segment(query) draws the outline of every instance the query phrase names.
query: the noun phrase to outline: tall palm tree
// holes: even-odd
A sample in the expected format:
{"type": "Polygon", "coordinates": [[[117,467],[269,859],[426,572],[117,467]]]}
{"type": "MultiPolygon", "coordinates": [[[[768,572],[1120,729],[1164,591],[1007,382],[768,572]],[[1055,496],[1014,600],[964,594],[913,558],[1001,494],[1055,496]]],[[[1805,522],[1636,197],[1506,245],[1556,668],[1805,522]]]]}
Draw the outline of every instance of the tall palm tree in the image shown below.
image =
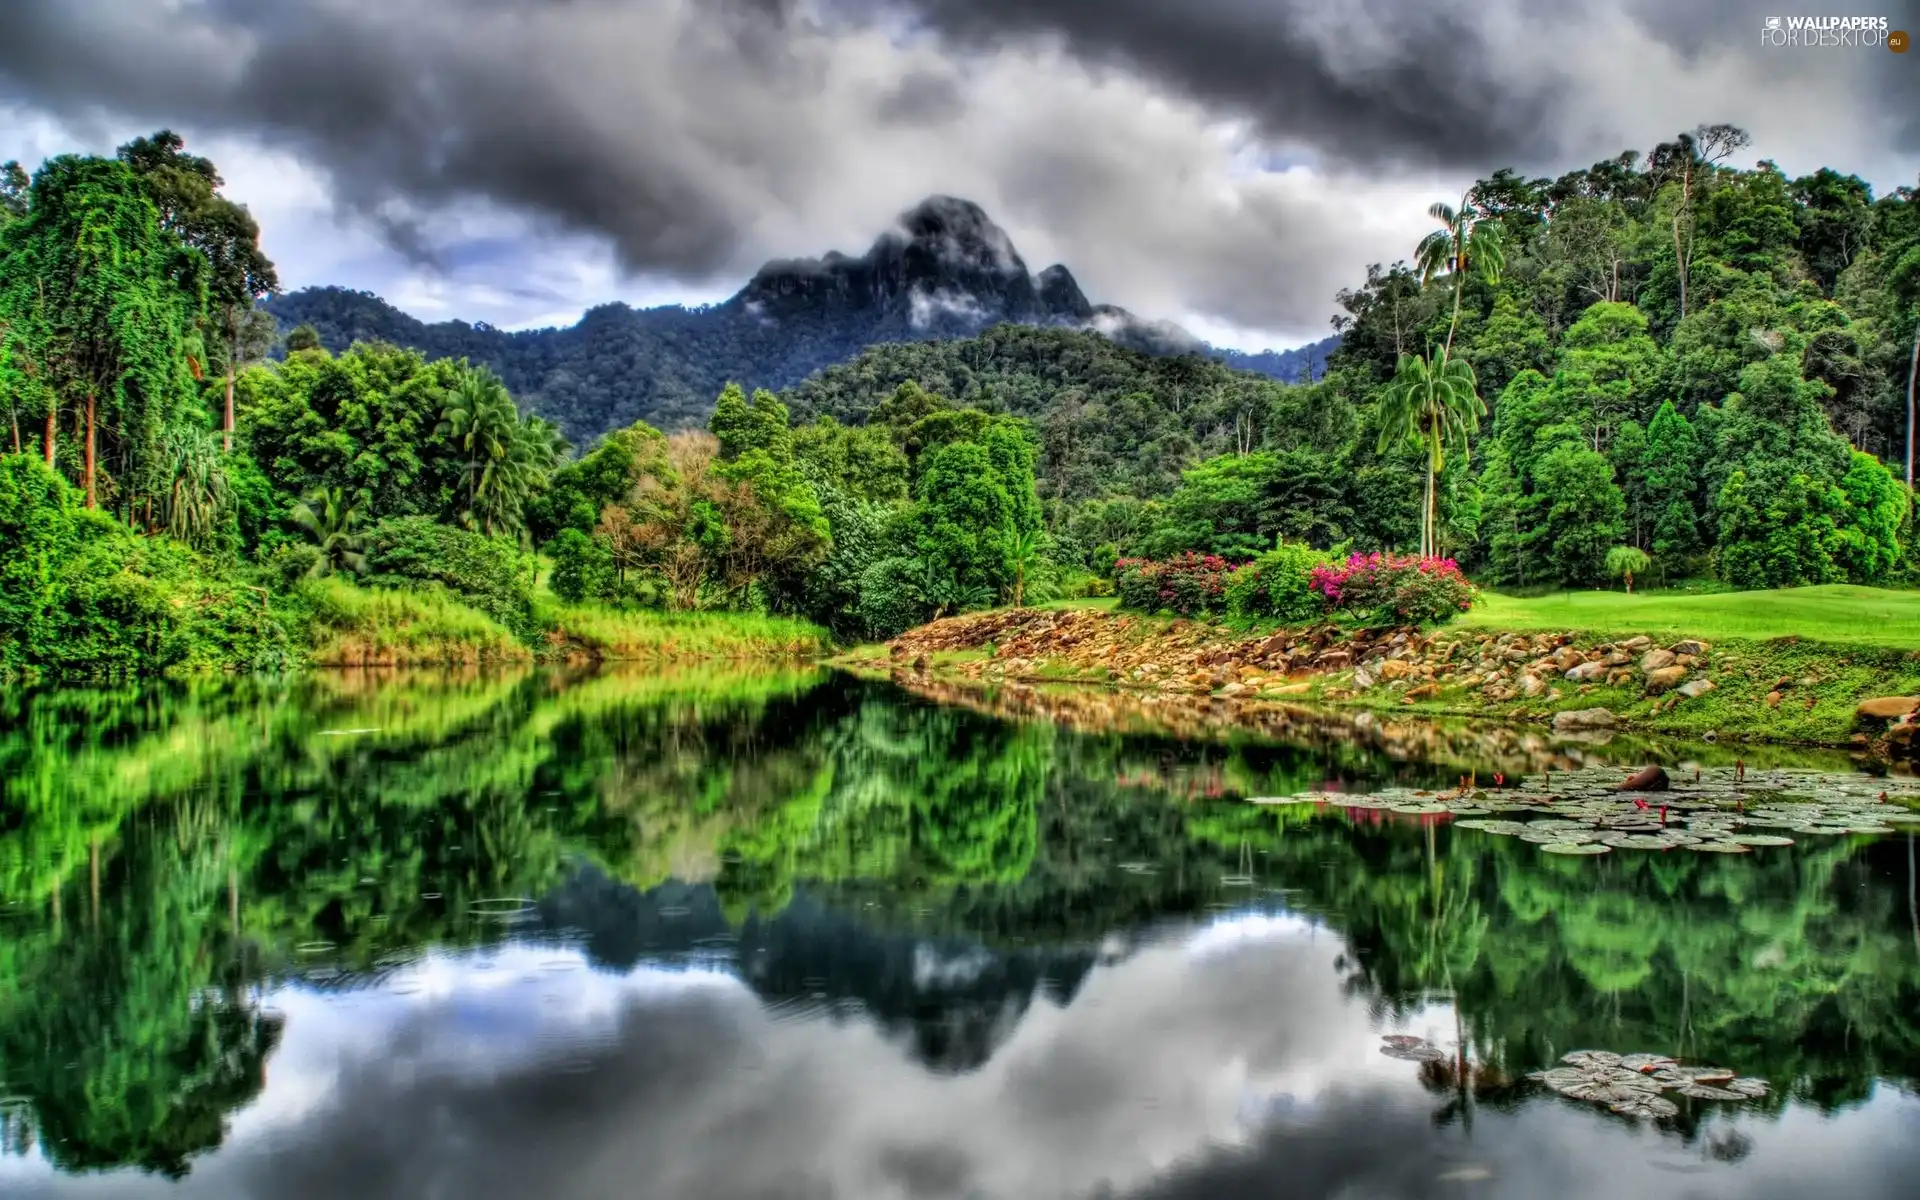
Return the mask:
{"type": "Polygon", "coordinates": [[[1426,236],[1416,248],[1416,261],[1423,286],[1439,275],[1451,275],[1454,283],[1453,312],[1442,358],[1449,356],[1457,329],[1466,278],[1470,271],[1478,272],[1489,284],[1497,283],[1505,264],[1503,227],[1496,219],[1481,217],[1470,204],[1470,197],[1464,197],[1458,208],[1439,201],[1430,207],[1429,214],[1443,226],[1426,236]]]}
{"type": "Polygon", "coordinates": [[[504,384],[486,368],[466,368],[449,394],[439,427],[466,456],[468,490],[466,520],[470,527],[477,524],[476,513],[482,479],[490,465],[511,455],[512,440],[519,424],[519,414],[504,384]]]}
{"type": "Polygon", "coordinates": [[[361,515],[357,501],[341,488],[318,488],[289,511],[289,519],[305,531],[321,552],[308,573],[309,577],[319,577],[339,568],[356,572],[365,569],[364,541],[357,532],[361,515]]]}
{"type": "Polygon", "coordinates": [[[1452,359],[1444,353],[1436,360],[1409,354],[1401,355],[1395,376],[1380,400],[1382,427],[1378,449],[1383,452],[1395,441],[1410,441],[1424,445],[1427,450],[1426,492],[1423,505],[1421,555],[1437,554],[1437,476],[1444,470],[1446,453],[1453,448],[1465,453],[1469,437],[1478,432],[1479,420],[1488,410],[1478,393],[1476,376],[1467,361],[1452,359]]]}

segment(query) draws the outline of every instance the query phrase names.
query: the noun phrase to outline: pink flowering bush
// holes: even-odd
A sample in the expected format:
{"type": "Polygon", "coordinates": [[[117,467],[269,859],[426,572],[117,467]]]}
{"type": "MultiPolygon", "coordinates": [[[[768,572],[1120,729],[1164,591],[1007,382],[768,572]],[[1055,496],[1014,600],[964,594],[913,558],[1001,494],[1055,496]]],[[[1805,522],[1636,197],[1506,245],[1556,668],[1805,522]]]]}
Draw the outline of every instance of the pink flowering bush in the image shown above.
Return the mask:
{"type": "Polygon", "coordinates": [[[1469,610],[1480,595],[1452,558],[1399,556],[1377,553],[1351,555],[1343,564],[1318,566],[1311,573],[1310,584],[1330,610],[1343,611],[1364,624],[1371,626],[1437,623],[1469,610]]]}
{"type": "Polygon", "coordinates": [[[1226,608],[1226,588],[1235,568],[1223,558],[1189,552],[1163,561],[1130,558],[1117,560],[1114,567],[1114,588],[1122,607],[1145,612],[1169,610],[1181,616],[1191,617],[1224,612],[1226,608]]]}

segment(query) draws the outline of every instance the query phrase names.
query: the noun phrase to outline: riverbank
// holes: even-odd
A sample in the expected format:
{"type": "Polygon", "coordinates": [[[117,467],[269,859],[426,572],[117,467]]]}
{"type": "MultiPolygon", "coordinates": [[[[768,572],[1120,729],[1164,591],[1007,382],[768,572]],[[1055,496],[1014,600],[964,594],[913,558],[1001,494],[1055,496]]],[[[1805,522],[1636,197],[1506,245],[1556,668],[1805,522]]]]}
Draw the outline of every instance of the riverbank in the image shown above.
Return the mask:
{"type": "Polygon", "coordinates": [[[1920,697],[1920,657],[1907,648],[1783,638],[1724,638],[1553,630],[1505,630],[1468,626],[1369,633],[1334,628],[1246,631],[1219,624],[1079,608],[1003,610],[935,621],[881,646],[860,647],[835,660],[853,669],[906,669],[915,675],[978,683],[1086,683],[1190,697],[1267,701],[1540,724],[1564,734],[1616,730],[1723,741],[1821,746],[1897,756],[1907,748],[1916,726],[1888,725],[1920,701],[1862,706],[1867,701],[1920,697]]]}

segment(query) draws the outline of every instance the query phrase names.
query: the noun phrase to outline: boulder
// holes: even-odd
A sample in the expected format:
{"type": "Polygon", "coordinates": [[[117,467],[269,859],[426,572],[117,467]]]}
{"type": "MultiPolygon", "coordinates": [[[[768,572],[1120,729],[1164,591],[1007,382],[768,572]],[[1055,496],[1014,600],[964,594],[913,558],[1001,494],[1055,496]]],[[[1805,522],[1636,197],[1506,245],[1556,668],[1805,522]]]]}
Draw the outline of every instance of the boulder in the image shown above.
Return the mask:
{"type": "Polygon", "coordinates": [[[1857,706],[1856,714],[1858,718],[1885,721],[1897,720],[1920,708],[1920,697],[1902,696],[1872,698],[1863,701],[1857,706]]]}
{"type": "Polygon", "coordinates": [[[1553,726],[1555,730],[1561,732],[1610,729],[1617,725],[1617,719],[1611,711],[1605,708],[1565,711],[1554,715],[1553,726]]]}
{"type": "Polygon", "coordinates": [[[1778,690],[1774,690],[1769,692],[1765,698],[1765,704],[1770,709],[1777,709],[1783,698],[1782,693],[1778,690]]]}
{"type": "Polygon", "coordinates": [[[1631,775],[1614,790],[1634,792],[1664,791],[1668,789],[1670,780],[1663,768],[1655,765],[1643,768],[1631,775]]]}
{"type": "Polygon", "coordinates": [[[1439,685],[1434,683],[1426,683],[1409,689],[1403,698],[1409,702],[1434,698],[1440,694],[1441,689],[1439,685]]]}
{"type": "Polygon", "coordinates": [[[1268,689],[1264,694],[1275,696],[1294,696],[1308,694],[1311,690],[1312,684],[1305,682],[1291,683],[1268,689]]]}
{"type": "Polygon", "coordinates": [[[1705,679],[1694,679],[1683,684],[1676,690],[1678,695],[1691,699],[1704,695],[1714,690],[1716,686],[1712,681],[1705,679]]]}
{"type": "Polygon", "coordinates": [[[1641,671],[1650,675],[1674,665],[1677,657],[1672,651],[1661,649],[1652,649],[1642,655],[1638,664],[1641,671]]]}
{"type": "Polygon", "coordinates": [[[1377,681],[1377,677],[1364,666],[1357,669],[1354,674],[1353,682],[1355,689],[1364,690],[1372,688],[1377,681]]]}
{"type": "Polygon", "coordinates": [[[1608,669],[1607,663],[1603,659],[1590,662],[1585,662],[1568,668],[1564,673],[1564,678],[1572,682],[1579,683],[1597,682],[1606,676],[1608,669]]]}
{"type": "Polygon", "coordinates": [[[1344,650],[1334,649],[1322,652],[1316,660],[1316,665],[1324,669],[1338,669],[1348,666],[1352,660],[1351,654],[1344,650]]]}
{"type": "Polygon", "coordinates": [[[1642,650],[1652,645],[1651,638],[1644,636],[1638,636],[1618,643],[1619,649],[1631,652],[1642,650]]]}
{"type": "Polygon", "coordinates": [[[1403,660],[1397,659],[1389,659],[1380,664],[1379,673],[1382,678],[1389,680],[1405,679],[1413,670],[1411,664],[1403,660]]]}
{"type": "Polygon", "coordinates": [[[1646,694],[1651,695],[1661,695],[1679,686],[1686,678],[1688,674],[1687,668],[1679,666],[1668,666],[1650,671],[1646,683],[1646,694]]]}
{"type": "Polygon", "coordinates": [[[1563,646],[1552,656],[1555,667],[1564,672],[1586,663],[1586,655],[1577,648],[1570,646],[1563,646]]]}
{"type": "Polygon", "coordinates": [[[1711,643],[1695,639],[1683,639],[1669,647],[1670,651],[1677,655],[1691,655],[1696,657],[1703,656],[1711,649],[1711,643]]]}
{"type": "Polygon", "coordinates": [[[1542,694],[1546,689],[1546,685],[1542,680],[1532,673],[1522,673],[1516,681],[1516,686],[1521,694],[1528,698],[1533,698],[1542,694]]]}

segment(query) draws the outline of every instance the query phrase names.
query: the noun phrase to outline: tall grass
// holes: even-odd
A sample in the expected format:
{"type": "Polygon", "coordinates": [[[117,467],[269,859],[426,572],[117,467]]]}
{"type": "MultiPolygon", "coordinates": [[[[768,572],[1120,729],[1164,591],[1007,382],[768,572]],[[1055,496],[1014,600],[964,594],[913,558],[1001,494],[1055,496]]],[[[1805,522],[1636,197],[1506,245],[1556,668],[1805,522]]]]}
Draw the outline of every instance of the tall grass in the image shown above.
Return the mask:
{"type": "Polygon", "coordinates": [[[747,613],[713,612],[678,613],[617,609],[595,604],[564,605],[551,603],[540,605],[536,618],[548,631],[548,642],[564,656],[617,660],[732,659],[818,656],[830,649],[831,639],[826,630],[801,620],[747,613]]]}
{"type": "Polygon", "coordinates": [[[464,664],[529,659],[532,653],[507,629],[483,613],[438,591],[362,589],[334,577],[303,584],[298,596],[309,612],[310,661],[317,665],[383,666],[464,664]]]}

